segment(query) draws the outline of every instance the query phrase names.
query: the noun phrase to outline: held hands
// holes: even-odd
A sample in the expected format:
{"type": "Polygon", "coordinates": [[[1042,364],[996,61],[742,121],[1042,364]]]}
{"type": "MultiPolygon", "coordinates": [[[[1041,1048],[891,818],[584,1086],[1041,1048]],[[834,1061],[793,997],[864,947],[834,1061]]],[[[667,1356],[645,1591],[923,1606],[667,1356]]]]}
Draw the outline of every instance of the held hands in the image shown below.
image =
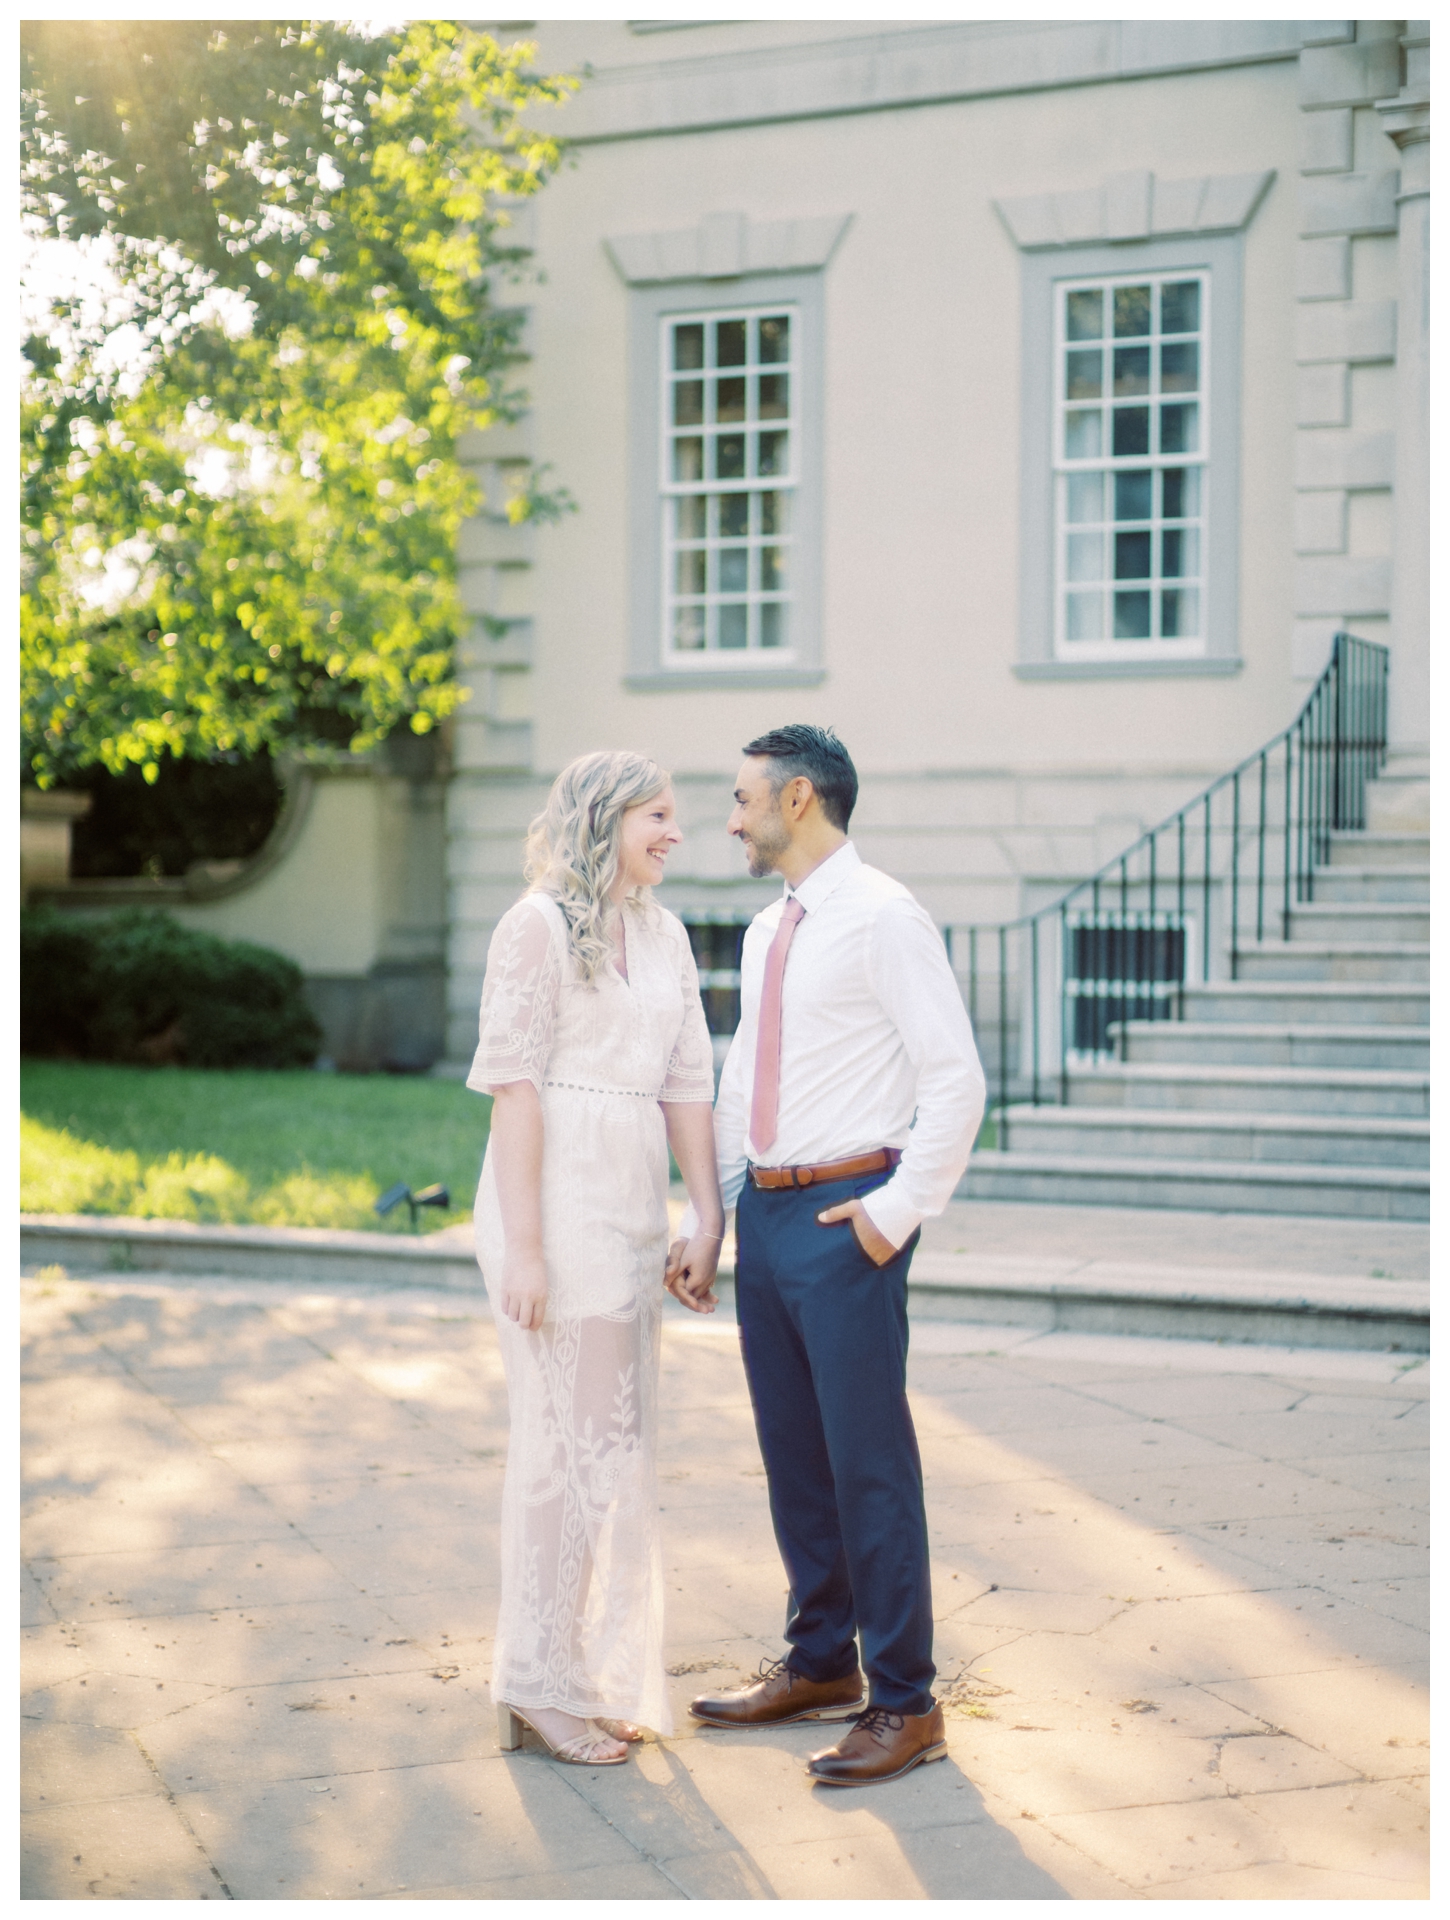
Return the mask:
{"type": "Polygon", "coordinates": [[[818,1223],[826,1227],[849,1219],[858,1243],[869,1259],[879,1268],[887,1264],[900,1252],[873,1224],[860,1199],[855,1198],[822,1211],[817,1215],[818,1223]]]}
{"type": "Polygon", "coordinates": [[[543,1324],[548,1292],[547,1275],[543,1255],[541,1251],[528,1253],[507,1253],[505,1259],[502,1292],[502,1308],[505,1316],[525,1331],[537,1331],[543,1324]]]}
{"type": "Polygon", "coordinates": [[[712,1290],[720,1253],[720,1240],[712,1236],[699,1235],[689,1240],[677,1239],[670,1246],[664,1277],[666,1290],[693,1312],[714,1313],[719,1301],[712,1290]]]}

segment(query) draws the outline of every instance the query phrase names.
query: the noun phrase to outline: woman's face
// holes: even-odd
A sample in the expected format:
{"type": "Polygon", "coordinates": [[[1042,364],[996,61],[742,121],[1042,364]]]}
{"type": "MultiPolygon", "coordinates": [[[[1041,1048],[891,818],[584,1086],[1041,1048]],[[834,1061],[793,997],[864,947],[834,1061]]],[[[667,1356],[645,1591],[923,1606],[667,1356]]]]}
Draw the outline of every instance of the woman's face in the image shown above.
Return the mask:
{"type": "Polygon", "coordinates": [[[674,795],[668,784],[657,796],[625,811],[622,817],[617,892],[620,897],[633,887],[657,885],[664,875],[665,861],[670,848],[681,842],[684,836],[676,824],[674,795]]]}

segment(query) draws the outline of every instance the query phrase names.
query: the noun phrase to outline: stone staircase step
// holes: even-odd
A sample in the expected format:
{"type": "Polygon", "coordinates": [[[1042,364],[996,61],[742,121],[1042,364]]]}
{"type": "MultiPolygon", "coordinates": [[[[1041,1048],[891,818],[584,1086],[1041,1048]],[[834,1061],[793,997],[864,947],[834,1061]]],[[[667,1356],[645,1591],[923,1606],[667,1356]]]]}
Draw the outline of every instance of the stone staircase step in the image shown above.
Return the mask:
{"type": "Polygon", "coordinates": [[[1429,1122],[1423,1119],[1257,1112],[1249,1109],[1180,1111],[1078,1106],[1032,1106],[1024,1104],[1006,1108],[1006,1150],[1101,1158],[1118,1157],[1144,1169],[1155,1160],[1224,1160],[1360,1168],[1429,1169],[1429,1122]]]}
{"type": "Polygon", "coordinates": [[[1421,1170],[1228,1161],[1160,1160],[1151,1167],[1135,1168],[1119,1159],[1055,1153],[975,1151],[957,1195],[963,1198],[1365,1218],[1423,1221],[1429,1218],[1429,1174],[1421,1170]]]}
{"type": "Polygon", "coordinates": [[[1241,943],[1238,957],[1239,983],[1261,981],[1414,983],[1429,982],[1429,943],[1409,941],[1332,941],[1290,940],[1241,943]]]}
{"type": "Polygon", "coordinates": [[[1388,867],[1392,866],[1429,867],[1429,832],[1345,831],[1334,831],[1330,837],[1328,865],[1388,867]]]}
{"type": "Polygon", "coordinates": [[[1396,748],[1390,748],[1377,778],[1412,778],[1427,781],[1431,778],[1431,757],[1428,753],[1396,748]]]}
{"type": "MultiPolygon", "coordinates": [[[[1349,1279],[1334,1275],[1183,1268],[1106,1261],[1064,1262],[1049,1255],[1035,1258],[920,1250],[912,1263],[907,1301],[914,1316],[1002,1325],[1060,1326],[1114,1332],[1336,1348],[1428,1350],[1429,1285],[1422,1281],[1349,1279]]],[[[34,1215],[21,1217],[21,1261],[26,1269],[63,1262],[73,1274],[114,1272],[119,1261],[160,1280],[185,1275],[201,1286],[251,1279],[291,1282],[304,1275],[323,1285],[349,1283],[360,1275],[382,1290],[416,1287],[478,1296],[481,1285],[468,1227],[445,1229],[421,1237],[308,1229],[198,1228],[190,1222],[34,1215]]],[[[718,1288],[728,1311],[733,1293],[733,1260],[727,1248],[718,1288]]]]}
{"type": "Polygon", "coordinates": [[[1315,1274],[1151,1266],[1139,1262],[1100,1260],[1074,1264],[1067,1272],[1061,1259],[922,1251],[913,1258],[908,1281],[908,1309],[919,1317],[980,1323],[1197,1338],[1207,1340],[1425,1352],[1429,1349],[1430,1287],[1428,1281],[1362,1280],[1315,1274]]]}
{"type": "Polygon", "coordinates": [[[219,1224],[121,1216],[27,1214],[21,1215],[21,1262],[62,1265],[72,1273],[128,1272],[316,1282],[324,1286],[359,1282],[382,1288],[409,1287],[477,1293],[483,1283],[468,1235],[451,1228],[419,1236],[339,1229],[219,1224]]]}
{"type": "Polygon", "coordinates": [[[1218,981],[1185,989],[1182,996],[1184,1016],[1189,1020],[1284,1023],[1293,1025],[1331,1024],[1429,1027],[1429,986],[1415,983],[1321,981],[1277,978],[1269,980],[1218,981]]]}
{"type": "Polygon", "coordinates": [[[1372,831],[1407,831],[1428,832],[1430,824],[1430,781],[1421,774],[1413,772],[1399,773],[1387,769],[1370,783],[1366,792],[1366,827],[1372,831]]]}
{"type": "Polygon", "coordinates": [[[1429,1028],[1412,1026],[1252,1024],[1229,1021],[1130,1021],[1110,1027],[1109,1033],[1129,1064],[1241,1065],[1247,1067],[1312,1068],[1429,1072],[1429,1028]]]}
{"type": "Polygon", "coordinates": [[[1347,943],[1354,947],[1369,942],[1415,943],[1428,946],[1430,935],[1430,914],[1428,901],[1421,903],[1375,901],[1351,903],[1318,899],[1297,905],[1291,910],[1289,936],[1291,945],[1307,942],[1347,943]]]}
{"type": "Polygon", "coordinates": [[[1068,1069],[1062,1106],[1009,1105],[999,1115],[1001,1150],[974,1153],[962,1191],[973,1198],[1410,1220],[1428,1219],[1430,870],[1428,763],[1424,756],[1393,755],[1367,790],[1363,831],[1335,831],[1303,902],[1262,901],[1265,938],[1238,943],[1233,979],[1186,985],[1172,1009],[1182,1020],[1128,1021],[1109,1029],[1119,1059],[1068,1069]]]}
{"type": "Polygon", "coordinates": [[[1244,1065],[1134,1063],[1109,1065],[1071,1072],[1067,1085],[1069,1106],[1115,1106],[1130,1110],[1213,1110],[1423,1119],[1429,1115],[1429,1072],[1244,1065]]]}
{"type": "Polygon", "coordinates": [[[1313,904],[1385,902],[1428,903],[1430,895],[1430,871],[1428,867],[1392,866],[1387,867],[1331,865],[1318,868],[1313,877],[1313,904]]]}

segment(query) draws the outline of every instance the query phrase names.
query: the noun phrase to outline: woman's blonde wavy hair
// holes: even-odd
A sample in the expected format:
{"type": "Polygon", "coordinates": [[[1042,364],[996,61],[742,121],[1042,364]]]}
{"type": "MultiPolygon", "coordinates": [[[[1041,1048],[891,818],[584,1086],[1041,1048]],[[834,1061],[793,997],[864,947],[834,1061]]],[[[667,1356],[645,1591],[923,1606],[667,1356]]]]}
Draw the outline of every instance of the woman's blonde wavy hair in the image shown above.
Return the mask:
{"type": "MultiPolygon", "coordinates": [[[[618,874],[623,813],[659,795],[669,782],[669,775],[649,758],[627,751],[602,751],[581,756],[569,764],[556,778],[544,808],[531,823],[525,845],[524,870],[530,892],[540,892],[555,900],[564,914],[570,948],[585,982],[592,985],[613,959],[609,891],[618,874]]],[[[634,888],[625,903],[642,912],[648,899],[644,888],[634,888]]]]}

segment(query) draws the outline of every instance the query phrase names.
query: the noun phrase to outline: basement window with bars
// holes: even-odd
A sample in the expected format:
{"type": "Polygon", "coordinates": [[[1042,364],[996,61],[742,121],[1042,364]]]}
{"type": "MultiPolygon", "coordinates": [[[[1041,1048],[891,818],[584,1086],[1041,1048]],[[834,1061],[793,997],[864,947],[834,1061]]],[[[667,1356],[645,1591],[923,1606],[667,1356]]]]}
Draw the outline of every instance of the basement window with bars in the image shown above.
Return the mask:
{"type": "Polygon", "coordinates": [[[1183,914],[1170,911],[1097,909],[1068,912],[1065,921],[1064,1011],[1068,1054],[1080,1061],[1113,1057],[1115,1028],[1124,1021],[1163,1021],[1177,1016],[1187,975],[1189,923],[1183,914]]]}
{"type": "Polygon", "coordinates": [[[778,305],[664,317],[662,347],[661,503],[665,650],[671,664],[781,663],[791,656],[792,544],[798,479],[800,328],[794,308],[778,305]]]}
{"type": "Polygon", "coordinates": [[[1166,272],[1058,283],[1055,319],[1054,492],[1056,654],[1060,659],[1171,658],[1203,652],[1206,623],[1209,275],[1166,272]]]}

